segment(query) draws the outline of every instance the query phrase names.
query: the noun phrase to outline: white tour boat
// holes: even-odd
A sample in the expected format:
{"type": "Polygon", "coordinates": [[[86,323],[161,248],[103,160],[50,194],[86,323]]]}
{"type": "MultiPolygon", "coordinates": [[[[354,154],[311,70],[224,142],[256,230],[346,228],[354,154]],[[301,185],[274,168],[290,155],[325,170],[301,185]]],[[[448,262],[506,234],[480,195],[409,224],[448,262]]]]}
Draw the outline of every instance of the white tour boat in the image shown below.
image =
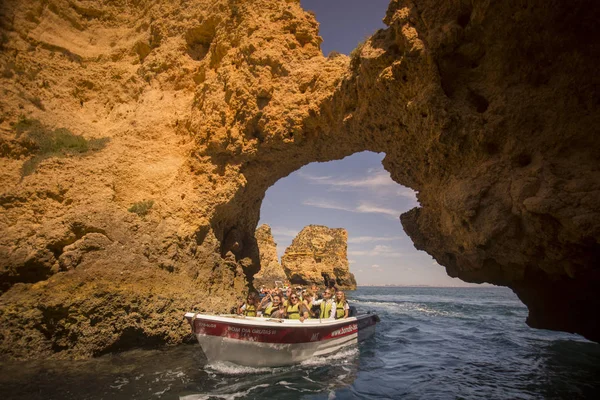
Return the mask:
{"type": "Polygon", "coordinates": [[[197,313],[186,313],[185,317],[188,321],[209,362],[216,361],[226,361],[245,366],[262,367],[282,366],[298,363],[315,356],[322,356],[335,352],[344,347],[365,339],[374,334],[376,323],[380,321],[376,314],[366,314],[344,319],[308,319],[303,321],[290,319],[273,319],[232,315],[209,315],[197,313]]]}

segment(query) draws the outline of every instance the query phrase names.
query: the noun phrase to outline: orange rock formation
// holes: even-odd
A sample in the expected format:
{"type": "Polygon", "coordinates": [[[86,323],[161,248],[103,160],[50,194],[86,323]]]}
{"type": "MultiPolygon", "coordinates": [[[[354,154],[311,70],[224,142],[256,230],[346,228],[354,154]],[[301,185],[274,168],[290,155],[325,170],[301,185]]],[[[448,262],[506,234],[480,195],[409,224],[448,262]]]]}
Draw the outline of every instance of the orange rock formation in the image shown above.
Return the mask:
{"type": "Polygon", "coordinates": [[[342,228],[332,228],[316,225],[308,225],[293,240],[291,245],[286,249],[281,261],[282,266],[292,285],[302,285],[306,286],[314,284],[321,286],[330,281],[335,281],[337,287],[343,290],[356,290],[356,282],[353,274],[349,272],[349,266],[347,256],[347,231],[342,228]]]}
{"type": "Polygon", "coordinates": [[[227,0],[102,2],[78,0],[4,0],[0,5],[0,182],[0,352],[15,358],[46,357],[87,357],[133,346],[180,342],[189,331],[181,316],[186,310],[225,310],[258,270],[259,256],[254,234],[264,192],[279,179],[310,162],[335,160],[365,149],[387,153],[383,163],[395,181],[416,190],[421,205],[402,216],[402,224],[419,249],[427,250],[452,275],[471,282],[490,282],[511,287],[529,307],[529,325],[575,332],[600,341],[598,318],[600,210],[599,150],[598,1],[590,0],[548,2],[540,0],[501,1],[461,0],[446,3],[430,0],[392,0],[385,19],[388,28],[375,33],[349,57],[339,55],[323,58],[315,17],[301,9],[298,0],[227,0]]]}
{"type": "Polygon", "coordinates": [[[257,290],[262,286],[269,288],[273,288],[276,282],[281,282],[282,286],[288,279],[283,268],[279,262],[279,258],[277,252],[277,245],[274,240],[272,235],[270,226],[266,224],[263,224],[256,230],[255,235],[260,255],[260,269],[258,273],[253,276],[253,285],[257,290]]]}

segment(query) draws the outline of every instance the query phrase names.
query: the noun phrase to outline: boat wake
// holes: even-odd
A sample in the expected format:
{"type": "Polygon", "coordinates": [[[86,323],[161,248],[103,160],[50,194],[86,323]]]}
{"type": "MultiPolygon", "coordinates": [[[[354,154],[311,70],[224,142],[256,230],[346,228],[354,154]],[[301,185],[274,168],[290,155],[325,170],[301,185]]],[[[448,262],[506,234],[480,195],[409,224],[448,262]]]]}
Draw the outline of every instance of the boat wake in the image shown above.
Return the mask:
{"type": "Polygon", "coordinates": [[[384,311],[403,314],[404,313],[413,313],[417,315],[419,314],[436,317],[447,317],[460,318],[465,316],[464,313],[448,310],[443,310],[435,307],[429,304],[415,302],[401,301],[379,301],[357,300],[351,301],[356,305],[358,309],[369,309],[376,308],[379,312],[384,311]]]}
{"type": "Polygon", "coordinates": [[[194,394],[182,396],[179,397],[180,400],[202,400],[219,399],[230,400],[241,398],[247,396],[252,392],[258,389],[265,388],[271,386],[268,384],[260,384],[249,388],[247,390],[241,391],[235,393],[227,394],[216,393],[202,394],[194,394]]]}
{"type": "Polygon", "coordinates": [[[255,398],[267,396],[272,391],[277,391],[276,387],[284,387],[289,390],[308,394],[312,393],[316,394],[328,390],[332,390],[336,388],[331,386],[333,382],[336,387],[348,385],[354,380],[358,369],[359,353],[358,346],[352,346],[330,355],[315,357],[296,365],[281,367],[253,367],[241,366],[226,362],[216,362],[205,365],[204,370],[209,374],[209,378],[214,381],[217,388],[209,393],[191,393],[179,397],[180,400],[193,400],[255,398]],[[330,374],[337,379],[322,379],[330,374]]]}
{"type": "Polygon", "coordinates": [[[209,373],[234,376],[238,375],[259,374],[268,373],[273,374],[290,371],[296,369],[306,367],[317,367],[329,365],[333,360],[339,363],[350,362],[359,354],[359,350],[356,345],[352,345],[347,348],[343,349],[336,353],[325,356],[317,356],[304,361],[298,365],[281,367],[255,367],[243,366],[228,362],[213,362],[205,365],[205,371],[209,373]]]}
{"type": "Polygon", "coordinates": [[[255,374],[268,373],[284,369],[284,367],[272,367],[255,367],[243,366],[228,362],[217,361],[210,363],[206,364],[205,371],[211,373],[215,373],[223,375],[229,375],[233,376],[240,375],[255,374]]]}
{"type": "Polygon", "coordinates": [[[334,360],[342,363],[347,362],[352,362],[356,356],[357,358],[359,354],[359,350],[357,345],[351,345],[353,346],[340,350],[339,352],[326,356],[316,357],[304,361],[299,365],[307,367],[309,366],[316,367],[328,365],[334,360]]]}

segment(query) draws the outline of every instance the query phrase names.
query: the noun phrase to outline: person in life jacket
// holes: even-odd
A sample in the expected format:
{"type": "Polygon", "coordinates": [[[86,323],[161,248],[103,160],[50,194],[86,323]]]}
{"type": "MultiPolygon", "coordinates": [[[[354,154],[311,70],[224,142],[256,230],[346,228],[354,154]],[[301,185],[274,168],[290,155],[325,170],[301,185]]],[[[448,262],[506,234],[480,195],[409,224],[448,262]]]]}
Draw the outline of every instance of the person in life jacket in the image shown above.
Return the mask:
{"type": "Polygon", "coordinates": [[[276,294],[271,295],[272,301],[264,308],[262,312],[262,316],[266,318],[281,318],[284,316],[285,312],[280,296],[276,294]]]}
{"type": "Polygon", "coordinates": [[[238,314],[243,315],[250,317],[256,317],[258,309],[258,297],[256,293],[252,292],[247,296],[247,301],[238,308],[238,314]]]}
{"type": "Polygon", "coordinates": [[[312,301],[312,305],[315,306],[317,305],[320,306],[319,319],[335,319],[336,304],[333,298],[333,292],[328,287],[323,294],[323,299],[315,300],[312,301]]]}
{"type": "Polygon", "coordinates": [[[336,293],[336,297],[335,302],[336,306],[335,311],[335,318],[338,319],[343,319],[348,317],[349,313],[349,305],[347,301],[344,293],[340,290],[339,289],[336,293]]]}
{"type": "Polygon", "coordinates": [[[316,312],[315,313],[314,307],[319,308],[319,306],[311,306],[313,301],[315,298],[314,294],[310,291],[305,291],[302,302],[306,308],[309,314],[309,318],[314,318],[318,315],[320,310],[316,310],[316,312]]]}
{"type": "Polygon", "coordinates": [[[313,294],[313,295],[316,300],[321,298],[322,297],[320,293],[317,285],[313,283],[311,286],[310,290],[313,294]]]}
{"type": "Polygon", "coordinates": [[[292,294],[289,299],[290,303],[288,305],[286,309],[286,315],[288,319],[299,319],[302,323],[305,319],[309,319],[309,315],[307,307],[301,302],[297,294],[292,294]]]}
{"type": "Polygon", "coordinates": [[[299,298],[300,302],[304,301],[303,300],[303,288],[301,286],[297,286],[295,290],[296,293],[299,298]]]}
{"type": "Polygon", "coordinates": [[[313,306],[312,301],[316,300],[320,300],[322,297],[322,295],[318,288],[316,284],[312,284],[310,292],[311,292],[313,296],[312,296],[311,300],[307,302],[307,305],[311,308],[311,312],[313,316],[314,317],[318,317],[320,313],[320,306],[318,305],[314,305],[313,306]]]}
{"type": "Polygon", "coordinates": [[[260,317],[268,306],[272,304],[273,300],[273,296],[274,292],[271,292],[273,291],[267,289],[265,292],[265,296],[261,298],[258,308],[258,316],[260,317]]]}
{"type": "Polygon", "coordinates": [[[282,299],[284,306],[286,306],[286,307],[291,304],[290,299],[291,296],[293,292],[293,290],[291,287],[287,287],[285,293],[285,297],[286,298],[282,299]]]}

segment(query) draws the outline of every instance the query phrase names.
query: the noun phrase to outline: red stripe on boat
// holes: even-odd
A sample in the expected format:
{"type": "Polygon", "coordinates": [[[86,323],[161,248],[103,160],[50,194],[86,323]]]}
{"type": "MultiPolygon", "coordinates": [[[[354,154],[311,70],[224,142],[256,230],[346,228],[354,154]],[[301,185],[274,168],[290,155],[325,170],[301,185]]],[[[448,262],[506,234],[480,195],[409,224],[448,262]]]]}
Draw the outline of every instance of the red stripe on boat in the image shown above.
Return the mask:
{"type": "Polygon", "coordinates": [[[349,321],[345,324],[332,326],[328,325],[321,326],[317,325],[312,325],[305,327],[263,326],[254,326],[242,324],[229,323],[200,318],[194,319],[193,332],[197,334],[201,334],[213,336],[220,336],[234,339],[257,342],[276,343],[286,344],[295,343],[302,343],[319,341],[339,338],[351,335],[357,333],[359,329],[363,329],[376,323],[376,319],[372,316],[349,321]]]}

